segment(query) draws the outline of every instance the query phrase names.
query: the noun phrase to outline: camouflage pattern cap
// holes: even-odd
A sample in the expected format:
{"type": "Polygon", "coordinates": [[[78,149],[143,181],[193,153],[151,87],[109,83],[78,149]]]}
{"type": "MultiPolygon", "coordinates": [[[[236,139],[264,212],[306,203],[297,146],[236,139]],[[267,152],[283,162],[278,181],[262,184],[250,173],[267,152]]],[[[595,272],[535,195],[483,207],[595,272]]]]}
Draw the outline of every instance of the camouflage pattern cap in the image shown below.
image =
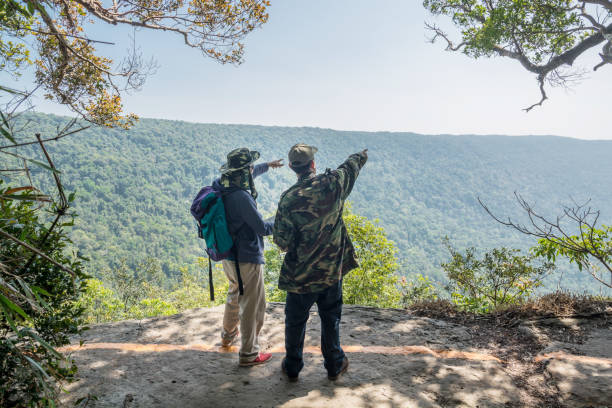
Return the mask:
{"type": "Polygon", "coordinates": [[[260,157],[260,153],[256,151],[251,151],[247,148],[239,148],[233,150],[227,154],[227,162],[221,166],[220,171],[221,169],[222,174],[227,174],[237,170],[241,170],[248,167],[260,157]]]}
{"type": "Polygon", "coordinates": [[[289,164],[294,167],[304,166],[314,159],[314,154],[319,150],[315,147],[303,143],[299,143],[293,146],[292,146],[288,154],[289,164]]]}

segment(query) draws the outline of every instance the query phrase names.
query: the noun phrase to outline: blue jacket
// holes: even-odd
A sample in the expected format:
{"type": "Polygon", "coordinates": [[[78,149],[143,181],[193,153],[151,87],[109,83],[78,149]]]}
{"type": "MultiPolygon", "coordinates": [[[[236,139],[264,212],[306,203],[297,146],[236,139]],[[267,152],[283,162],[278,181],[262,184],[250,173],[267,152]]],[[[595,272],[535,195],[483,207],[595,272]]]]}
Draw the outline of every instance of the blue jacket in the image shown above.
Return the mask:
{"type": "MultiPolygon", "coordinates": [[[[257,205],[250,192],[236,187],[225,188],[220,183],[220,178],[213,181],[212,187],[216,190],[227,193],[224,197],[224,203],[229,231],[237,245],[238,249],[238,261],[246,263],[265,264],[263,255],[264,247],[263,236],[271,235],[274,225],[271,221],[266,223],[257,209],[257,205]]],[[[254,166],[253,177],[254,178],[268,171],[269,168],[267,163],[263,163],[258,165],[254,166]]]]}

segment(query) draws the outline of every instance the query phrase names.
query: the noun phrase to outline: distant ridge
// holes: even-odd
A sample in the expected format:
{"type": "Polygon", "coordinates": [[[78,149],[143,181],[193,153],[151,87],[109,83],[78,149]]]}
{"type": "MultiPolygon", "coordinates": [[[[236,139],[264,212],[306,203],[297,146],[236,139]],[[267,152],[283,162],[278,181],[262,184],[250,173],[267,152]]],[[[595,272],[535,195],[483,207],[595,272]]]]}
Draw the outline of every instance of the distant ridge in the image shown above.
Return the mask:
{"type": "MultiPolygon", "coordinates": [[[[351,197],[355,211],[372,219],[377,219],[398,246],[406,275],[421,273],[443,280],[439,265],[449,257],[440,241],[447,235],[458,249],[474,246],[484,249],[502,245],[525,249],[534,244],[529,238],[497,225],[477,204],[477,197],[483,199],[497,215],[514,217],[522,215],[513,199],[513,191],[519,191],[544,214],[554,216],[560,213],[562,204],[591,199],[592,206],[600,210],[602,223],[612,223],[612,160],[612,141],[591,141],[555,136],[422,135],[414,133],[340,131],[307,127],[206,124],[154,119],[143,119],[130,131],[94,128],[48,145],[67,187],[77,191],[76,211],[80,214],[73,236],[81,251],[92,258],[92,270],[98,271],[123,257],[132,262],[150,255],[161,259],[166,273],[176,274],[180,265],[190,265],[202,251],[194,233],[187,207],[198,188],[212,181],[227,152],[236,147],[247,146],[262,152],[262,160],[285,158],[289,147],[298,141],[318,145],[317,166],[320,170],[339,165],[349,153],[369,147],[370,159],[359,178],[351,197]]],[[[264,175],[257,180],[260,209],[265,213],[273,212],[280,193],[294,183],[295,177],[288,168],[264,175]]],[[[37,113],[26,115],[31,122],[26,131],[52,135],[68,118],[37,113]]],[[[583,275],[567,270],[562,282],[570,288],[599,288],[583,275]]]]}

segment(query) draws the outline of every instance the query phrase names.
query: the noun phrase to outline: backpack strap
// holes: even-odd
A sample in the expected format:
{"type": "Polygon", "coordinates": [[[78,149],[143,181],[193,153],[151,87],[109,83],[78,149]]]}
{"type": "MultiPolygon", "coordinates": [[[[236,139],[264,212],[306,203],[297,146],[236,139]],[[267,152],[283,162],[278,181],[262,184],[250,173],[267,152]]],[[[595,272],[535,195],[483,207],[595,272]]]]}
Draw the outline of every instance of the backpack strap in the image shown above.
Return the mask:
{"type": "MultiPolygon", "coordinates": [[[[235,262],[235,266],[238,283],[239,289],[239,295],[244,295],[243,281],[242,281],[239,264],[238,256],[237,237],[232,236],[232,240],[234,244],[232,250],[235,262]]],[[[224,203],[224,209],[225,207],[225,197],[236,190],[231,191],[225,191],[220,193],[221,198],[224,203]]],[[[228,230],[229,233],[229,227],[228,230]]]]}
{"type": "Polygon", "coordinates": [[[210,257],[208,257],[209,269],[209,281],[210,297],[211,301],[214,301],[215,300],[214,295],[213,276],[212,271],[212,266],[210,257]]]}
{"type": "Polygon", "coordinates": [[[238,257],[238,250],[236,241],[234,241],[233,251],[235,260],[235,266],[237,277],[239,289],[239,295],[244,295],[243,281],[242,281],[239,264],[238,257]]]}

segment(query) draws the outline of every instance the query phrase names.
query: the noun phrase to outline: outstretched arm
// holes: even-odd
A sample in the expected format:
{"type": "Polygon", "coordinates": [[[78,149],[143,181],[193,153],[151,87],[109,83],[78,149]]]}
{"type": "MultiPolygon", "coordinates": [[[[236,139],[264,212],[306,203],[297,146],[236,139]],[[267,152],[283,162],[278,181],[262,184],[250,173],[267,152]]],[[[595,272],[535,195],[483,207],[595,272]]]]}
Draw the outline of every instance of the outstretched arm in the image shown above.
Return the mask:
{"type": "Polygon", "coordinates": [[[271,168],[278,168],[283,166],[282,159],[281,159],[273,161],[259,164],[254,166],[253,173],[253,178],[257,177],[266,172],[271,168]]]}
{"type": "Polygon", "coordinates": [[[365,164],[368,158],[367,149],[366,149],[358,153],[353,154],[342,164],[338,167],[337,172],[339,176],[338,181],[342,189],[342,199],[345,200],[350,193],[359,174],[360,170],[365,164]]]}

